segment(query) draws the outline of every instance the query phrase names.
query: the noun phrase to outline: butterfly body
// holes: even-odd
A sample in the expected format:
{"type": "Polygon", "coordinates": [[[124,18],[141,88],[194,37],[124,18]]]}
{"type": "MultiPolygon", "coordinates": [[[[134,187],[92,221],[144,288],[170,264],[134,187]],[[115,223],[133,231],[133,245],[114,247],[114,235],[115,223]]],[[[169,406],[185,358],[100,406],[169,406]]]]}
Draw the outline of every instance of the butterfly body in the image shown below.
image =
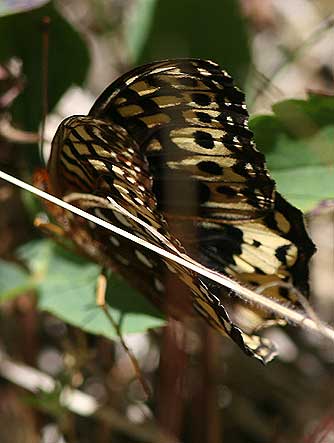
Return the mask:
{"type": "MultiPolygon", "coordinates": [[[[266,283],[287,282],[307,293],[307,263],[315,248],[306,233],[301,213],[284,200],[275,190],[275,186],[266,169],[263,155],[256,148],[247,125],[248,116],[241,92],[233,86],[232,78],[214,62],[192,59],[157,62],[135,69],[110,85],[95,102],[88,116],[73,116],[63,122],[56,133],[48,166],[48,188],[50,192],[132,233],[177,255],[190,257],[222,273],[229,274],[249,286],[256,287],[266,283]]],[[[241,329],[229,316],[222,301],[238,305],[225,289],[215,287],[191,271],[140,247],[133,247],[128,241],[66,213],[56,216],[70,236],[88,256],[119,273],[170,315],[183,319],[193,315],[193,307],[216,329],[232,338],[244,351],[264,361],[270,360],[275,353],[268,341],[241,329]]],[[[268,290],[268,295],[286,301],[296,303],[294,292],[277,286],[268,290]]],[[[267,316],[259,312],[258,325],[267,316]]]]}

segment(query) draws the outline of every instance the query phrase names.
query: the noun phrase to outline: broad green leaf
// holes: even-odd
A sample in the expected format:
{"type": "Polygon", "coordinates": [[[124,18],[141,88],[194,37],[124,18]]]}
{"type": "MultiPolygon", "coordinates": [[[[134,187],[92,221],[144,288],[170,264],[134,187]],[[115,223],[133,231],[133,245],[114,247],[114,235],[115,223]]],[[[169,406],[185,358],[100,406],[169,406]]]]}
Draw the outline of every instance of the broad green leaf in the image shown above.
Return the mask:
{"type": "Polygon", "coordinates": [[[308,100],[287,100],[273,105],[273,115],[258,116],[251,118],[250,127],[254,132],[256,142],[259,148],[266,156],[267,165],[273,177],[277,183],[278,190],[292,203],[304,211],[310,210],[316,206],[320,201],[334,198],[334,97],[311,95],[308,100]]]}
{"type": "Polygon", "coordinates": [[[43,62],[42,58],[43,20],[46,16],[50,19],[49,32],[48,95],[49,109],[53,108],[62,95],[73,83],[80,84],[84,81],[89,61],[88,50],[80,36],[68,22],[58,13],[53,4],[49,3],[43,7],[26,12],[0,18],[0,63],[14,56],[23,61],[22,69],[25,79],[25,89],[16,100],[12,108],[14,121],[26,130],[36,131],[42,116],[42,92],[43,62]]]}
{"type": "MultiPolygon", "coordinates": [[[[117,334],[103,311],[96,304],[96,282],[101,270],[99,266],[78,257],[47,240],[28,243],[20,251],[20,256],[27,262],[35,277],[36,285],[39,294],[38,303],[39,308],[49,312],[67,322],[81,328],[87,332],[103,335],[110,338],[115,338],[117,334]]],[[[108,280],[107,303],[110,312],[114,320],[121,325],[122,333],[142,332],[147,329],[160,326],[165,323],[160,314],[139,294],[118,277],[112,275],[108,280]]]]}
{"type": "Polygon", "coordinates": [[[250,126],[254,133],[257,144],[266,155],[270,152],[276,150],[276,144],[279,137],[283,134],[293,139],[305,139],[316,134],[323,128],[334,125],[334,97],[321,95],[310,94],[307,100],[301,100],[291,99],[276,103],[272,106],[273,113],[270,115],[258,115],[251,118],[250,122],[250,126]]]}
{"type": "Polygon", "coordinates": [[[278,185],[279,191],[286,196],[289,201],[305,211],[310,210],[316,206],[320,201],[334,198],[334,125],[323,129],[311,138],[307,140],[298,141],[290,139],[283,135],[278,139],[277,146],[277,152],[267,155],[267,163],[278,185]]]}
{"type": "Polygon", "coordinates": [[[0,17],[3,16],[17,13],[19,12],[28,11],[32,9],[37,8],[49,2],[49,0],[1,0],[0,7],[0,17]]]}
{"type": "MultiPolygon", "coordinates": [[[[152,19],[151,24],[145,23],[145,29],[148,30],[145,43],[138,54],[137,61],[142,63],[155,60],[177,57],[198,57],[214,60],[231,73],[239,83],[244,82],[250,62],[250,56],[247,35],[244,21],[239,10],[238,0],[213,0],[206,2],[199,0],[169,0],[167,1],[159,1],[146,8],[146,22],[152,19]]],[[[142,26],[142,20],[138,16],[138,21],[133,26],[134,35],[138,35],[137,27],[142,26]]]]}
{"type": "Polygon", "coordinates": [[[16,264],[2,260],[0,260],[0,302],[8,300],[14,297],[31,288],[31,284],[28,271],[27,273],[23,268],[16,264]]]}
{"type": "Polygon", "coordinates": [[[313,135],[319,131],[319,129],[329,125],[334,125],[334,97],[330,96],[310,94],[307,100],[302,100],[292,99],[276,103],[273,107],[273,111],[277,119],[281,124],[285,131],[293,137],[299,138],[313,135]]]}

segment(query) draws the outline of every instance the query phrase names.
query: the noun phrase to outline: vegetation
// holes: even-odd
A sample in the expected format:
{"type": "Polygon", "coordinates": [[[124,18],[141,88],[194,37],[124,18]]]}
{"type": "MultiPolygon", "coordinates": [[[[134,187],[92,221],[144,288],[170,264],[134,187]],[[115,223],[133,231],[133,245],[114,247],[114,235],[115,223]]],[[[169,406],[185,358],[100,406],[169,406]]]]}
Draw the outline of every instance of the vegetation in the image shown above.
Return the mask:
{"type": "MultiPolygon", "coordinates": [[[[119,344],[118,333],[95,301],[96,283],[101,268],[44,236],[33,224],[34,218],[45,211],[42,202],[2,181],[0,187],[0,257],[0,378],[0,442],[84,443],[171,442],[243,443],[278,442],[320,443],[334,433],[333,396],[334,360],[333,345],[322,337],[292,326],[270,329],[265,333],[278,345],[279,357],[266,367],[246,356],[231,342],[217,336],[201,323],[182,327],[175,320],[168,321],[126,282],[114,274],[109,275],[107,301],[113,319],[120,323],[122,335],[137,358],[143,376],[150,386],[151,395],[147,398],[124,348],[119,344]]],[[[320,2],[317,12],[309,12],[314,28],[306,32],[302,25],[306,12],[291,17],[272,2],[221,0],[206,2],[192,0],[160,2],[156,0],[26,1],[0,6],[0,169],[31,182],[33,174],[48,155],[48,140],[63,117],[77,113],[86,114],[97,96],[111,81],[134,66],[153,60],[176,57],[199,57],[215,60],[229,72],[246,94],[251,115],[250,124],[258,147],[266,156],[267,164],[280,192],[293,204],[305,212],[308,228],[319,249],[311,268],[311,302],[324,322],[334,322],[333,296],[334,120],[334,80],[330,57],[333,7],[320,2]],[[36,144],[46,108],[48,114],[43,151],[36,144]]]]}

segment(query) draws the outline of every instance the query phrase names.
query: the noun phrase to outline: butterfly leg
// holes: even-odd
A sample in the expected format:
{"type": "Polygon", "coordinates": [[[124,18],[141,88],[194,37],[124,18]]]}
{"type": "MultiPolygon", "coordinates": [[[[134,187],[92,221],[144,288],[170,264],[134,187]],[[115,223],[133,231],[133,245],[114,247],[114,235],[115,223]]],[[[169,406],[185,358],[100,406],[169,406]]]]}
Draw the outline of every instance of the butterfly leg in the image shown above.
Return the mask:
{"type": "Polygon", "coordinates": [[[45,235],[65,249],[74,253],[77,253],[77,250],[73,244],[69,239],[68,235],[65,230],[56,224],[48,221],[48,219],[42,216],[37,216],[34,220],[34,226],[40,230],[45,235]]]}
{"type": "Polygon", "coordinates": [[[135,356],[131,350],[125,342],[121,332],[119,323],[116,322],[110,313],[106,301],[107,279],[106,273],[103,268],[97,280],[96,293],[96,302],[97,306],[101,308],[116,332],[124,349],[128,356],[132,364],[137,377],[147,397],[151,397],[151,392],[149,387],[142,373],[138,362],[135,356]]]}
{"type": "Polygon", "coordinates": [[[51,222],[49,222],[48,218],[43,216],[37,216],[34,220],[34,226],[44,233],[43,234],[55,242],[66,250],[71,252],[75,254],[81,253],[75,246],[69,237],[68,233],[64,229],[58,225],[51,222]]]}
{"type": "Polygon", "coordinates": [[[48,221],[43,217],[41,216],[37,216],[34,220],[34,226],[41,230],[42,231],[48,236],[54,239],[58,240],[63,238],[66,236],[65,232],[62,228],[55,224],[48,221]]]}

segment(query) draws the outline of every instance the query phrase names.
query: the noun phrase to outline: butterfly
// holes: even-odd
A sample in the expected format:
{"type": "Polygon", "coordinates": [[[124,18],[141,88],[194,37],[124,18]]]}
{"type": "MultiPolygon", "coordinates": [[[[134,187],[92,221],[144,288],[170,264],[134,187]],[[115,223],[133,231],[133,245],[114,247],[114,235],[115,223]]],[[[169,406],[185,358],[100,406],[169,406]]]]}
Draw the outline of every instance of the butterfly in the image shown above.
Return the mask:
{"type": "MultiPolygon", "coordinates": [[[[306,295],[308,291],[308,262],[314,251],[314,245],[306,233],[302,213],[291,205],[276,191],[274,182],[266,169],[264,156],[257,150],[248,126],[248,116],[243,93],[234,85],[231,77],[214,62],[200,59],[177,59],[151,63],[132,70],[113,82],[97,99],[87,116],[71,116],[61,123],[54,137],[46,174],[47,188],[49,192],[176,255],[197,261],[252,288],[267,286],[265,295],[299,307],[293,286],[306,295]]],[[[244,352],[266,362],[272,359],[276,351],[269,340],[256,334],[257,329],[279,320],[257,308],[246,306],[231,292],[179,264],[175,263],[106,230],[58,208],[52,207],[53,216],[82,252],[101,265],[118,273],[170,316],[185,320],[199,313],[211,326],[237,343],[244,352]]]]}

